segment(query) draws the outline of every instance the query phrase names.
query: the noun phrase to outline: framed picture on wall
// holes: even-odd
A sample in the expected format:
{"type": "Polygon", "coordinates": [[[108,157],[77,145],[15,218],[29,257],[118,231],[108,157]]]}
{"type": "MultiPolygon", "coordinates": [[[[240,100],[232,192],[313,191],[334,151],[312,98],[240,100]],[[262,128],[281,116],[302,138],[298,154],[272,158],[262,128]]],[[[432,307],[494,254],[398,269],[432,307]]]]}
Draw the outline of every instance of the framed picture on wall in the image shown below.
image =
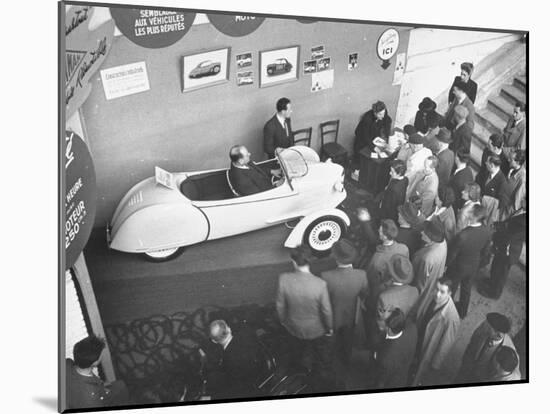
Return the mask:
{"type": "Polygon", "coordinates": [[[224,48],[187,55],[181,57],[181,68],[182,92],[186,92],[191,91],[205,87],[212,86],[222,83],[227,82],[229,78],[229,69],[230,47],[224,48]]]}
{"type": "Polygon", "coordinates": [[[260,52],[259,58],[260,78],[260,87],[270,86],[291,81],[296,81],[298,78],[299,46],[291,46],[286,48],[274,49],[260,52]]]}

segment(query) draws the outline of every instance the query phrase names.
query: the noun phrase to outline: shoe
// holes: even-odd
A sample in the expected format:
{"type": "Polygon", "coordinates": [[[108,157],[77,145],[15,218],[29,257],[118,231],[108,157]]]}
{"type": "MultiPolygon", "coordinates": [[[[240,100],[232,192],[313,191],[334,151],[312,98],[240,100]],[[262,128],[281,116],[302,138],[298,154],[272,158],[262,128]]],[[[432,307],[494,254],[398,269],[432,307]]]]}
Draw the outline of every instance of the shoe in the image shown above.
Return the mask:
{"type": "Polygon", "coordinates": [[[477,288],[477,290],[480,295],[489,299],[496,300],[496,295],[490,293],[488,287],[482,285],[477,288]]]}

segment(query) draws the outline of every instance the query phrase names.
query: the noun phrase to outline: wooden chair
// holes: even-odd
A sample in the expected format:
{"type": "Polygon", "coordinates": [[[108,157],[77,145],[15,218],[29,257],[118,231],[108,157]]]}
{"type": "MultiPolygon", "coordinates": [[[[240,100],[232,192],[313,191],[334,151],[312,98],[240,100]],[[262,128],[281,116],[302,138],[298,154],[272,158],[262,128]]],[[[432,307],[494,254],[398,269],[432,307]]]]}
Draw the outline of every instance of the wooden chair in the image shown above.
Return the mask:
{"type": "Polygon", "coordinates": [[[337,143],[339,127],[339,119],[320,123],[321,148],[320,155],[321,160],[325,160],[330,157],[334,162],[339,164],[346,168],[348,164],[348,154],[346,149],[341,145],[337,143]]]}
{"type": "Polygon", "coordinates": [[[294,145],[304,145],[309,147],[311,146],[312,128],[313,127],[309,127],[309,128],[300,129],[295,131],[293,131],[294,141],[294,145]]]}

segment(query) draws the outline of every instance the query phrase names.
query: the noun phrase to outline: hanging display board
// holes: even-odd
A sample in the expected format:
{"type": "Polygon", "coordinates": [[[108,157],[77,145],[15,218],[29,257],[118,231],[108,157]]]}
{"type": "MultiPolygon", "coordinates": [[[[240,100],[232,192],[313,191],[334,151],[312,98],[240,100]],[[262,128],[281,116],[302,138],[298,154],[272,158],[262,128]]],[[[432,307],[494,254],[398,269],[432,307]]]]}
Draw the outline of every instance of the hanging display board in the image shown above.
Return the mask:
{"type": "Polygon", "coordinates": [[[68,11],[66,16],[65,37],[65,83],[66,120],[70,118],[88,97],[92,86],[88,83],[91,77],[101,66],[111,46],[114,35],[114,23],[111,19],[91,32],[88,27],[95,9],[91,6],[81,7],[72,6],[68,11]]]}
{"type": "Polygon", "coordinates": [[[262,24],[265,19],[264,17],[258,17],[251,15],[214,14],[206,14],[209,20],[215,28],[224,34],[233,37],[241,37],[252,33],[262,24]]]}
{"type": "Polygon", "coordinates": [[[384,31],[380,36],[377,43],[377,52],[378,56],[382,61],[382,68],[387,69],[390,65],[389,59],[393,57],[397,51],[399,46],[399,34],[395,28],[391,28],[384,31]]]}
{"type": "Polygon", "coordinates": [[[66,131],[64,146],[64,163],[66,180],[64,201],[65,207],[65,234],[66,270],[72,266],[82,251],[88,240],[94,223],[97,200],[97,192],[95,172],[92,159],[85,142],[75,133],[71,131],[66,131]]]}
{"type": "Polygon", "coordinates": [[[131,41],[137,45],[147,48],[161,48],[171,46],[182,38],[189,31],[196,17],[196,13],[180,11],[137,9],[121,8],[111,7],[110,11],[118,29],[131,41]]]}

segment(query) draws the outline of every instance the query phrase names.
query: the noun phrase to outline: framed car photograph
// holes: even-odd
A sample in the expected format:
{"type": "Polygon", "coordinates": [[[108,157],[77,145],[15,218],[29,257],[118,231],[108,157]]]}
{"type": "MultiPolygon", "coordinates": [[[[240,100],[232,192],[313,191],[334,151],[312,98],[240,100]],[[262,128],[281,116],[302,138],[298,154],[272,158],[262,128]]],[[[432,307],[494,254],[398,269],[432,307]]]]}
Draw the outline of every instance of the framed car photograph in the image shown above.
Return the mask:
{"type": "Polygon", "coordinates": [[[191,91],[205,87],[216,85],[228,81],[229,73],[230,47],[224,48],[187,55],[181,57],[181,72],[182,92],[186,92],[191,91]]]}
{"type": "Polygon", "coordinates": [[[260,78],[260,87],[270,86],[291,81],[295,81],[298,80],[298,72],[299,52],[300,46],[291,46],[286,48],[274,49],[260,52],[259,58],[260,78]]]}

